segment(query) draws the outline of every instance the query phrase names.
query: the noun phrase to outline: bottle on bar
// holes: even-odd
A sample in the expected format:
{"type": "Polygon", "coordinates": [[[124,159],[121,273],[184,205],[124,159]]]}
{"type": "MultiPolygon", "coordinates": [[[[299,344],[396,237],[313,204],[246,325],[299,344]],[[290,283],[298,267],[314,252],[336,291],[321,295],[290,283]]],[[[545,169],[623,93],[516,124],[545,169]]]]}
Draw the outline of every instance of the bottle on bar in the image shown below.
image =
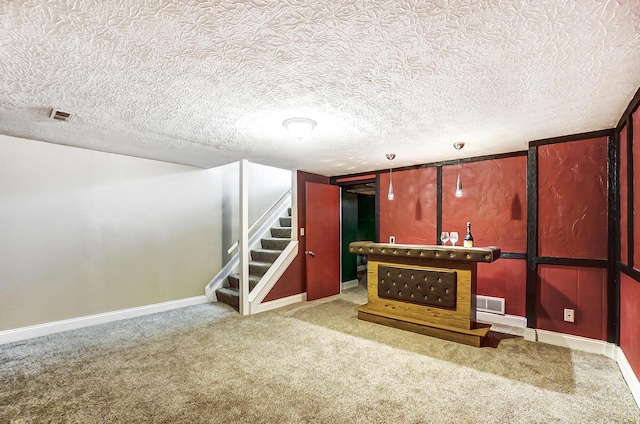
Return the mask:
{"type": "Polygon", "coordinates": [[[474,243],[473,235],[472,237],[470,226],[471,228],[471,222],[467,222],[467,230],[466,234],[464,238],[464,247],[473,247],[474,243]]]}

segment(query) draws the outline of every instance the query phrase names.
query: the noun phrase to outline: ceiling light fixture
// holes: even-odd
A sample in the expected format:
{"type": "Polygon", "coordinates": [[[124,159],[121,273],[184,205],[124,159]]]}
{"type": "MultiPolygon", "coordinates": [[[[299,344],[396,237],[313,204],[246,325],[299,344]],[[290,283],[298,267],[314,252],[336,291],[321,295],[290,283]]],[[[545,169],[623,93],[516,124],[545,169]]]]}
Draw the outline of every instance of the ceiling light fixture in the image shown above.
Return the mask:
{"type": "MultiPolygon", "coordinates": [[[[392,183],[392,169],[390,166],[390,178],[388,192],[388,200],[393,200],[395,196],[394,195],[394,191],[392,183]]],[[[393,153],[388,153],[390,154],[386,154],[386,158],[390,161],[391,161],[397,156],[393,153]]]]}
{"type": "Polygon", "coordinates": [[[282,125],[299,141],[308,136],[315,127],[316,127],[317,123],[313,120],[307,118],[297,117],[293,117],[295,118],[290,118],[283,121],[282,125]]]}
{"type": "Polygon", "coordinates": [[[453,144],[454,148],[457,150],[458,154],[458,171],[455,196],[458,197],[462,197],[463,194],[462,185],[459,167],[460,163],[460,150],[465,146],[465,142],[457,142],[453,144]]]}

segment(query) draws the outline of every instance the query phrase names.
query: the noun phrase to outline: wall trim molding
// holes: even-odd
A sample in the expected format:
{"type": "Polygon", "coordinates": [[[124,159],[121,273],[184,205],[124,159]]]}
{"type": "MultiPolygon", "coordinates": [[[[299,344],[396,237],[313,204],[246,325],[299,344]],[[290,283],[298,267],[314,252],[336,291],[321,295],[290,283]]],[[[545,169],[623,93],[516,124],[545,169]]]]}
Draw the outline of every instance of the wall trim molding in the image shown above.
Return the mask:
{"type": "Polygon", "coordinates": [[[519,328],[527,328],[527,321],[526,317],[510,315],[506,314],[505,315],[501,315],[479,311],[476,311],[476,320],[479,322],[484,323],[504,325],[519,328]]]}
{"type": "Polygon", "coordinates": [[[0,345],[52,334],[60,332],[82,328],[95,325],[167,311],[188,306],[209,303],[209,299],[206,296],[202,295],[193,297],[119,310],[103,313],[56,321],[8,330],[0,331],[0,345]]]}
{"type": "Polygon", "coordinates": [[[553,144],[575,141],[585,140],[598,138],[612,136],[615,132],[617,128],[610,128],[602,130],[568,135],[537,140],[531,141],[529,143],[529,147],[535,147],[553,144]]]}
{"type": "Polygon", "coordinates": [[[592,353],[601,354],[613,358],[611,351],[615,345],[604,341],[568,334],[555,332],[547,330],[536,329],[537,335],[537,340],[544,343],[592,353]]]}
{"type": "Polygon", "coordinates": [[[620,347],[617,347],[614,360],[616,360],[624,379],[629,387],[634,398],[640,408],[640,381],[636,376],[623,351],[620,347]]]}
{"type": "Polygon", "coordinates": [[[639,408],[640,406],[640,382],[626,358],[622,349],[614,344],[604,341],[545,330],[536,329],[538,341],[544,343],[592,353],[604,355],[614,360],[617,364],[639,408]]]}
{"type": "Polygon", "coordinates": [[[251,315],[264,312],[284,307],[292,304],[306,301],[307,296],[306,292],[304,293],[298,294],[262,303],[251,307],[251,315]]]}
{"type": "Polygon", "coordinates": [[[353,279],[353,280],[346,281],[341,283],[341,290],[344,290],[356,287],[358,286],[359,282],[357,279],[353,279]]]}

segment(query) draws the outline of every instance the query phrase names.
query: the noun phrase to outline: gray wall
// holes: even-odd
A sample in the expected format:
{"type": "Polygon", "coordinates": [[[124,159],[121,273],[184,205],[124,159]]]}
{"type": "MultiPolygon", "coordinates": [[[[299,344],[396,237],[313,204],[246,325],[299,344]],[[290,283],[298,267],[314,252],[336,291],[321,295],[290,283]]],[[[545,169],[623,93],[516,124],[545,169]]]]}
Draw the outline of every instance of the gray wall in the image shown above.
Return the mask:
{"type": "Polygon", "coordinates": [[[39,142],[0,135],[0,330],[8,329],[201,295],[205,286],[221,267],[224,259],[223,234],[228,232],[237,196],[237,164],[208,170],[39,142]],[[226,206],[229,216],[222,216],[226,206]]]}

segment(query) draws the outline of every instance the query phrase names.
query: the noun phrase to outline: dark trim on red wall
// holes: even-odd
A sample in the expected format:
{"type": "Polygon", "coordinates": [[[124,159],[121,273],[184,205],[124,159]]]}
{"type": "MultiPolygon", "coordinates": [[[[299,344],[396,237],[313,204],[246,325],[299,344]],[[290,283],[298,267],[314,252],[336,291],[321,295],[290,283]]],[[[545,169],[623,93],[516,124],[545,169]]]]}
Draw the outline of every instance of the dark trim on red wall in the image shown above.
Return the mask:
{"type": "Polygon", "coordinates": [[[624,126],[626,121],[629,120],[630,116],[633,114],[640,104],[640,87],[635,94],[629,105],[625,111],[622,115],[620,119],[616,129],[618,132],[621,131],[624,126]]]}
{"type": "Polygon", "coordinates": [[[490,160],[496,160],[517,157],[526,156],[528,151],[517,151],[508,153],[500,154],[489,155],[474,157],[452,160],[436,162],[429,164],[422,165],[420,168],[435,167],[433,166],[440,167],[468,163],[478,162],[490,160]]]}
{"type": "Polygon", "coordinates": [[[616,130],[613,128],[603,130],[578,134],[564,136],[538,140],[532,141],[529,143],[529,147],[534,147],[552,144],[574,141],[584,140],[603,137],[608,137],[614,135],[616,130]]]}
{"type": "Polygon", "coordinates": [[[441,244],[440,235],[442,231],[442,196],[443,192],[442,183],[442,167],[436,167],[436,197],[437,195],[436,204],[436,244],[441,244]]]}
{"type": "Polygon", "coordinates": [[[331,178],[330,180],[330,184],[332,185],[336,185],[342,187],[347,187],[369,183],[375,183],[377,178],[373,177],[375,178],[370,178],[358,180],[352,180],[344,181],[338,180],[335,178],[331,178]]]}
{"type": "Polygon", "coordinates": [[[624,264],[619,263],[618,266],[618,270],[623,273],[635,280],[636,282],[640,284],[640,271],[639,271],[624,264]]]}
{"type": "Polygon", "coordinates": [[[380,174],[378,173],[375,178],[376,191],[375,200],[375,241],[380,243],[380,204],[381,198],[380,193],[381,195],[380,184],[380,174]]]}
{"type": "MultiPolygon", "coordinates": [[[[394,168],[393,171],[398,172],[425,168],[438,167],[468,163],[509,158],[514,157],[526,156],[528,151],[517,151],[502,154],[498,154],[459,159],[437,162],[394,168]]],[[[370,171],[361,173],[342,175],[332,177],[332,181],[339,179],[354,178],[362,176],[367,176],[373,174],[379,175],[382,172],[387,172],[388,170],[384,169],[382,170],[370,171]]]]}
{"type": "Polygon", "coordinates": [[[528,257],[526,253],[512,252],[501,252],[500,257],[502,259],[518,259],[522,260],[527,258],[528,257]]]}
{"type": "Polygon", "coordinates": [[[536,263],[537,249],[538,195],[538,183],[537,179],[538,163],[538,148],[534,146],[529,148],[527,162],[527,222],[527,263],[526,286],[526,307],[525,311],[526,315],[528,328],[537,328],[537,318],[536,314],[537,302],[537,295],[536,291],[537,281],[536,263]]]}
{"type": "Polygon", "coordinates": [[[634,259],[634,241],[634,232],[635,228],[634,221],[634,176],[633,137],[633,122],[632,115],[629,115],[627,123],[627,212],[627,226],[628,266],[632,268],[635,266],[634,259]]]}
{"type": "Polygon", "coordinates": [[[556,257],[540,256],[535,259],[536,264],[558,265],[567,266],[581,267],[594,268],[599,268],[606,269],[608,265],[608,260],[594,259],[572,258],[560,257],[556,257]]]}
{"type": "Polygon", "coordinates": [[[608,158],[608,225],[607,233],[608,243],[607,266],[607,342],[612,343],[619,344],[620,336],[619,321],[620,313],[620,293],[619,278],[616,265],[618,260],[620,247],[619,224],[620,224],[619,207],[619,190],[615,189],[619,184],[619,171],[618,164],[619,138],[616,133],[608,138],[607,150],[608,158]]]}
{"type": "Polygon", "coordinates": [[[356,177],[332,177],[329,182],[333,185],[356,184],[360,184],[374,181],[375,177],[375,173],[367,173],[369,174],[360,175],[356,177]]]}

